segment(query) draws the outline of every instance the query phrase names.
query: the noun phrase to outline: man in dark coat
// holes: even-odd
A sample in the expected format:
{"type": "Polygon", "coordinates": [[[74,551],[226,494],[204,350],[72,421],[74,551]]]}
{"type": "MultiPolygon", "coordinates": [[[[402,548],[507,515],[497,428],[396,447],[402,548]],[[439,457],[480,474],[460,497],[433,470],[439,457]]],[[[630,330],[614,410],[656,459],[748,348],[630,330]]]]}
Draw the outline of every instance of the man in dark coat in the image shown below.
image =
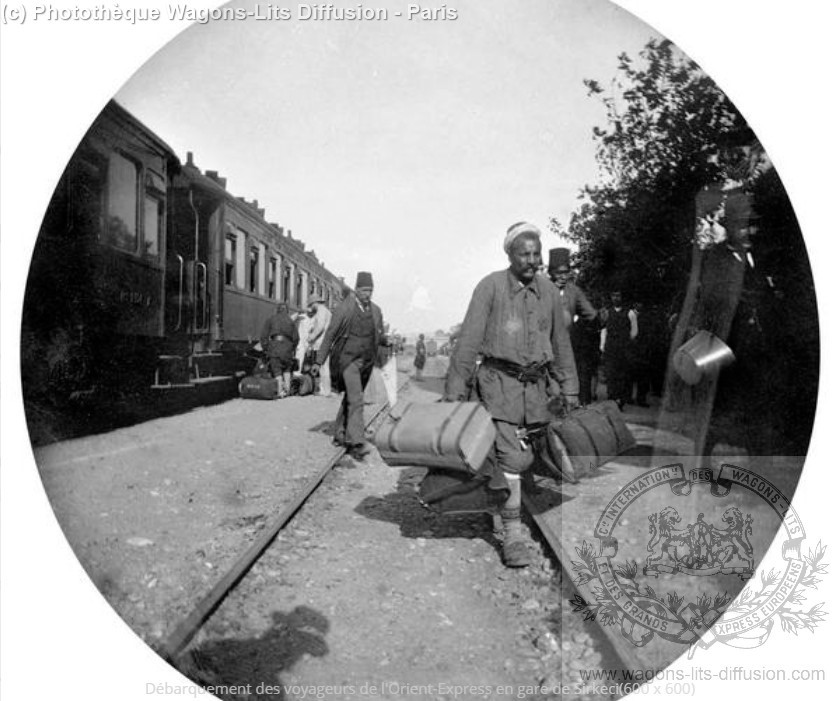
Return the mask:
{"type": "Polygon", "coordinates": [[[557,287],[566,327],[569,331],[575,359],[580,388],[579,403],[586,405],[592,402],[592,379],[596,376],[598,363],[598,335],[599,329],[597,312],[584,293],[571,279],[570,252],[569,248],[554,248],[549,251],[548,275],[557,287]]]}
{"type": "Polygon", "coordinates": [[[329,357],[333,389],[345,393],[336,419],[334,441],[336,445],[346,446],[354,459],[362,459],[372,449],[364,438],[363,410],[364,406],[364,391],[374,367],[379,347],[388,343],[380,308],[371,301],[373,286],[372,274],[359,271],[354,292],[349,293],[334,312],[318,352],[315,370],[329,357]]]}
{"type": "Polygon", "coordinates": [[[607,390],[608,399],[616,401],[621,408],[631,400],[631,343],[638,336],[637,317],[634,311],[624,306],[621,291],[616,291],[611,294],[611,305],[607,311],[605,323],[601,333],[601,346],[606,374],[607,390]]]}
{"type": "Polygon", "coordinates": [[[277,305],[274,315],[267,320],[263,327],[260,342],[267,356],[272,377],[280,377],[282,381],[280,392],[281,397],[287,396],[290,391],[295,350],[299,340],[298,330],[288,311],[288,305],[283,302],[277,305]]]}
{"type": "Polygon", "coordinates": [[[424,339],[424,334],[420,334],[416,344],[415,353],[414,366],[416,369],[415,380],[422,380],[422,376],[427,354],[424,339]]]}
{"type": "Polygon", "coordinates": [[[474,375],[478,396],[493,418],[496,431],[494,462],[503,472],[509,487],[509,497],[500,512],[504,526],[503,559],[508,567],[526,567],[531,560],[521,527],[521,474],[530,468],[534,459],[532,448],[521,441],[519,431],[548,423],[553,419],[548,404],[551,397],[562,393],[570,407],[578,405],[578,385],[573,353],[555,288],[551,282],[536,273],[542,264],[540,232],[534,225],[522,221],[509,228],[503,245],[510,264],[507,269],[491,273],[480,281],[475,289],[451,358],[445,386],[444,401],[461,401],[467,398],[474,375]],[[476,360],[482,359],[476,371],[476,360]]]}
{"type": "Polygon", "coordinates": [[[698,326],[711,332],[725,342],[733,352],[736,362],[720,371],[713,391],[714,405],[709,428],[700,448],[702,455],[711,455],[716,444],[746,447],[751,454],[771,453],[778,389],[784,382],[778,374],[784,368],[777,348],[773,349],[771,339],[781,326],[778,302],[771,281],[756,263],[750,237],[751,197],[736,190],[729,194],[725,203],[726,239],[707,250],[702,268],[700,298],[697,307],[698,326]]]}

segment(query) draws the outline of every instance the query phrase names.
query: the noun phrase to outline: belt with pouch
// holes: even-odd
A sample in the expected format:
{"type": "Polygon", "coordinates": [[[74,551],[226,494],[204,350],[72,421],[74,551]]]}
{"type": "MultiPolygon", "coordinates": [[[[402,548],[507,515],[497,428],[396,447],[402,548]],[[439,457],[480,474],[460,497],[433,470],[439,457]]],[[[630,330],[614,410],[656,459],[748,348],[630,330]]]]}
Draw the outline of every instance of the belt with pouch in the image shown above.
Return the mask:
{"type": "Polygon", "coordinates": [[[486,367],[497,370],[523,383],[535,383],[548,376],[549,362],[541,363],[534,363],[524,366],[514,362],[491,357],[485,357],[481,364],[486,367]]]}

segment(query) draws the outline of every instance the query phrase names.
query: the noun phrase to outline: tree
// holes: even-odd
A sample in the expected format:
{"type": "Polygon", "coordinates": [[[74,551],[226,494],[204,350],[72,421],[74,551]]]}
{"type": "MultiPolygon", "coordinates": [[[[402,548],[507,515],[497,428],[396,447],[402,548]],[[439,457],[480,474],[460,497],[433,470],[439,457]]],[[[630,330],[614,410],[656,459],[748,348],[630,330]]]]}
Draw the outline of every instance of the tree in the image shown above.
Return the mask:
{"type": "MultiPolygon", "coordinates": [[[[815,410],[819,363],[819,337],[815,291],[803,239],[787,195],[764,150],[738,110],[701,69],[666,41],[650,41],[642,52],[637,66],[625,53],[618,57],[618,73],[608,91],[590,79],[584,85],[606,108],[606,128],[594,127],[600,183],[583,188],[580,207],[571,217],[567,236],[579,246],[580,283],[592,293],[621,289],[630,299],[667,304],[679,317],[671,337],[671,352],[697,328],[706,328],[710,308],[719,329],[730,329],[739,312],[741,334],[733,342],[743,368],[761,367],[760,379],[748,386],[748,398],[760,406],[752,426],[737,413],[729,423],[744,436],[769,428],[774,450],[787,450],[788,456],[805,452],[815,410]],[[735,288],[712,274],[722,259],[729,260],[744,236],[749,247],[738,250],[752,259],[750,287],[735,288]],[[708,301],[731,289],[726,318],[708,301]]],[[[713,383],[703,386],[708,402],[702,406],[710,412],[715,397],[713,383]]],[[[708,421],[699,420],[698,450],[703,448],[708,421]]],[[[728,399],[736,394],[729,385],[728,399]]]]}
{"type": "Polygon", "coordinates": [[[589,93],[604,103],[607,127],[593,127],[602,181],[597,185],[585,186],[579,197],[583,201],[570,220],[568,237],[579,245],[578,263],[582,285],[605,294],[611,289],[621,289],[631,297],[649,301],[673,298],[682,289],[690,262],[695,225],[694,198],[701,187],[741,168],[742,155],[725,147],[734,141],[747,142],[754,138],[741,114],[708,76],[667,40],[652,40],[644,47],[637,65],[625,52],[618,57],[618,74],[607,91],[594,80],[584,81],[589,93]]]}

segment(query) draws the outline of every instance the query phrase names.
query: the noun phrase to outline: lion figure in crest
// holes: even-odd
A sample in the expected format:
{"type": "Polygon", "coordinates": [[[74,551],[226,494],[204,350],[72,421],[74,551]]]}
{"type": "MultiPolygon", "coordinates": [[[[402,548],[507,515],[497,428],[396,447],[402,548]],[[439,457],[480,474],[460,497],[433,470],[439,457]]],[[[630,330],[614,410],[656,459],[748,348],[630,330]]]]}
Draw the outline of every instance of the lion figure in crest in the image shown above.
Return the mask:
{"type": "Polygon", "coordinates": [[[753,550],[750,540],[752,519],[751,515],[744,516],[738,507],[731,507],[724,512],[722,519],[726,525],[724,530],[706,522],[701,512],[695,521],[680,529],[682,519],[675,507],[667,506],[656,514],[650,514],[648,518],[651,537],[647,545],[648,556],[645,569],[658,570],[664,566],[668,571],[679,570],[689,570],[699,573],[722,570],[734,560],[745,561],[750,571],[753,565],[753,550]]]}
{"type": "Polygon", "coordinates": [[[752,533],[752,526],[753,520],[751,515],[744,516],[737,506],[726,509],[722,518],[727,527],[723,530],[712,528],[713,543],[712,550],[713,559],[722,566],[726,565],[736,558],[748,563],[748,568],[752,569],[754,564],[753,557],[754,552],[749,537],[752,533]]]}
{"type": "Polygon", "coordinates": [[[658,553],[657,557],[648,556],[646,563],[648,567],[654,564],[672,562],[681,563],[690,550],[691,536],[689,528],[679,529],[678,525],[682,520],[677,510],[669,505],[657,514],[649,514],[649,530],[652,536],[646,548],[649,553],[658,553]]]}

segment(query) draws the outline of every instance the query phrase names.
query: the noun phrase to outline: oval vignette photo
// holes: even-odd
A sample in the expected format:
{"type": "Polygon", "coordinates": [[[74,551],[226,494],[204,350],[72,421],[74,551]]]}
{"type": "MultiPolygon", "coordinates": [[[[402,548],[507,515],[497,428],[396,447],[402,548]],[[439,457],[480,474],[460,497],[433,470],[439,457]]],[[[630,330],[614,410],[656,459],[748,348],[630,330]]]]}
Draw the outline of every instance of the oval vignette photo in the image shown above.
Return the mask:
{"type": "Polygon", "coordinates": [[[27,279],[20,340],[25,415],[41,480],[66,538],[94,585],[126,625],[186,678],[220,699],[374,698],[619,698],[661,675],[674,660],[719,645],[755,650],[772,638],[817,630],[824,616],[817,590],[827,557],[791,504],[807,455],[819,386],[819,318],[807,248],[781,176],[746,116],[677,45],[607,0],[486,1],[427,6],[405,3],[270,4],[235,1],[210,11],[178,6],[194,23],[139,68],[80,135],[42,219],[27,279]]]}

